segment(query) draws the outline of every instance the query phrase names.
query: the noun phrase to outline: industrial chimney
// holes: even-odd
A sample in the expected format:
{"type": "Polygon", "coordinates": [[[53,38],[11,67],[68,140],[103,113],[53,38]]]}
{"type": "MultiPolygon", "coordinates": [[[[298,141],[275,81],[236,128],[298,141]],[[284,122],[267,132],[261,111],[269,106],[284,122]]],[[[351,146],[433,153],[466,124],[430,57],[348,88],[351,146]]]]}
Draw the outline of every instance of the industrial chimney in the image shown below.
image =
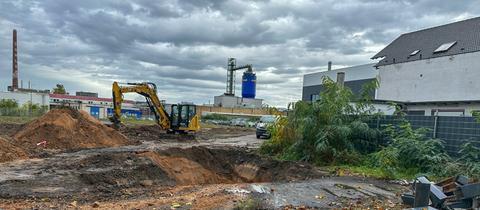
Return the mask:
{"type": "Polygon", "coordinates": [[[328,71],[331,71],[332,69],[332,62],[330,61],[328,61],[328,71]]]}
{"type": "Polygon", "coordinates": [[[337,75],[337,84],[342,87],[344,86],[345,78],[345,72],[338,72],[337,75]]]}
{"type": "Polygon", "coordinates": [[[13,32],[13,36],[12,57],[12,74],[13,72],[12,79],[12,89],[10,90],[14,91],[18,90],[18,69],[17,50],[17,32],[14,28],[13,32]]]}

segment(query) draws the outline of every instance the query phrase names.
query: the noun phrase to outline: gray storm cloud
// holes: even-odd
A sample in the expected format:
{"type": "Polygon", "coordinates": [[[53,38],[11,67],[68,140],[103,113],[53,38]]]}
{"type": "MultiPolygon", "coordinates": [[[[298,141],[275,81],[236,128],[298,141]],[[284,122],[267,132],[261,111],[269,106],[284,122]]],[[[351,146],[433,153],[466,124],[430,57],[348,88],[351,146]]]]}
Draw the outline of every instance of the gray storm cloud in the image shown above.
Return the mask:
{"type": "Polygon", "coordinates": [[[158,84],[162,97],[171,102],[187,101],[205,103],[224,92],[225,66],[228,57],[236,57],[239,63],[252,63],[257,70],[258,84],[257,95],[271,105],[284,106],[289,102],[300,99],[302,74],[325,69],[327,61],[332,60],[336,66],[348,66],[372,62],[369,58],[402,33],[447,23],[480,15],[480,6],[475,0],[453,1],[422,0],[418,1],[376,1],[362,0],[334,1],[282,0],[274,1],[204,0],[149,1],[145,0],[124,1],[104,0],[62,1],[44,0],[0,1],[0,87],[3,91],[10,82],[11,62],[11,29],[16,28],[19,33],[19,57],[20,77],[24,80],[31,80],[35,88],[50,89],[57,83],[63,83],[70,92],[81,90],[99,92],[100,96],[109,97],[111,82],[115,80],[124,81],[151,81],[158,84]]]}

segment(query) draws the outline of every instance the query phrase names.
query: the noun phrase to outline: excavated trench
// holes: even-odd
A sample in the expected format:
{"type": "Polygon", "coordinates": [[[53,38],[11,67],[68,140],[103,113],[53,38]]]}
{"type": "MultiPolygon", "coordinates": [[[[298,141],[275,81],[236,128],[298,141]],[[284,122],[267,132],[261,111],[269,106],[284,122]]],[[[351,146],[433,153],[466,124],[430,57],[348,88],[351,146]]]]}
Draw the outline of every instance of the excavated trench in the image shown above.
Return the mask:
{"type": "Polygon", "coordinates": [[[215,148],[200,146],[183,148],[177,147],[159,150],[145,150],[100,149],[84,150],[74,153],[59,154],[49,158],[28,161],[21,164],[12,164],[3,166],[7,171],[0,176],[0,199],[27,199],[46,198],[66,200],[76,199],[80,202],[87,202],[99,200],[122,199],[133,199],[158,193],[163,193],[163,189],[170,189],[176,186],[199,186],[209,184],[222,184],[268,182],[282,182],[313,179],[323,177],[324,173],[307,164],[302,164],[286,161],[280,161],[258,155],[244,148],[232,147],[221,147],[215,148]]]}
{"type": "Polygon", "coordinates": [[[111,186],[122,187],[162,185],[170,186],[179,185],[193,185],[227,183],[275,182],[281,181],[300,180],[320,177],[324,174],[310,166],[286,161],[279,161],[263,157],[248,151],[236,148],[224,149],[215,149],[204,147],[192,147],[190,148],[174,148],[158,151],[149,151],[129,153],[102,154],[84,159],[80,162],[80,166],[86,167],[84,172],[80,174],[80,180],[85,183],[91,185],[107,187],[111,186]]]}

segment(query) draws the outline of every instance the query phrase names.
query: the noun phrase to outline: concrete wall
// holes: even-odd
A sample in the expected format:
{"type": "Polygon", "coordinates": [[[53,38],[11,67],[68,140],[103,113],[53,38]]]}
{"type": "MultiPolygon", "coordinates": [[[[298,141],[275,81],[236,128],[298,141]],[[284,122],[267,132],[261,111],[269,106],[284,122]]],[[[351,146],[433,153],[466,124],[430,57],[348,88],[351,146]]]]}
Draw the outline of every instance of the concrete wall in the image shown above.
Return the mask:
{"type": "Polygon", "coordinates": [[[271,114],[267,109],[263,109],[243,108],[231,108],[221,107],[201,106],[197,106],[197,113],[201,114],[205,112],[221,113],[234,114],[256,115],[267,115],[271,114]]]}
{"type": "Polygon", "coordinates": [[[478,82],[480,77],[480,52],[471,53],[442,57],[383,66],[379,67],[379,81],[380,85],[377,91],[377,99],[410,102],[450,101],[480,100],[480,82],[478,82]]]}
{"type": "Polygon", "coordinates": [[[234,96],[229,96],[222,95],[218,96],[214,96],[214,106],[218,107],[237,108],[261,108],[262,106],[263,100],[261,99],[255,99],[245,98],[234,96]]]}
{"type": "Polygon", "coordinates": [[[34,104],[37,104],[41,106],[49,106],[50,102],[49,94],[43,93],[38,93],[18,92],[0,92],[0,99],[10,99],[14,100],[21,106],[31,101],[33,105],[34,104]]]}

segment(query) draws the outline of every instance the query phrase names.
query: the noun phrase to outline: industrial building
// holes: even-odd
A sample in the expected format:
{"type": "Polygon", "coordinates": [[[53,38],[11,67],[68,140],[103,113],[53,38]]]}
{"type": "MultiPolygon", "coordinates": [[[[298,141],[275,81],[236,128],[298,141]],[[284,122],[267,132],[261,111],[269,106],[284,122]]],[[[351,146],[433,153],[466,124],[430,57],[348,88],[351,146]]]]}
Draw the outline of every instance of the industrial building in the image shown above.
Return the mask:
{"type": "Polygon", "coordinates": [[[214,107],[237,108],[262,108],[263,99],[256,99],[256,85],[257,79],[256,74],[253,72],[253,68],[251,64],[237,66],[235,58],[228,58],[227,71],[226,92],[222,95],[214,97],[214,107]],[[235,72],[238,70],[242,70],[246,69],[242,76],[242,97],[235,96],[235,72]]]}
{"type": "Polygon", "coordinates": [[[2,99],[11,100],[15,101],[19,106],[22,106],[26,104],[36,104],[43,107],[49,107],[50,103],[50,98],[48,93],[36,92],[0,92],[0,100],[2,99]]]}
{"type": "MultiPolygon", "coordinates": [[[[374,81],[378,72],[373,68],[374,64],[368,64],[360,65],[344,68],[336,69],[332,70],[332,64],[333,63],[329,62],[327,71],[323,71],[304,75],[303,80],[302,100],[307,101],[314,101],[319,99],[319,93],[322,91],[323,87],[322,83],[323,77],[328,77],[336,82],[338,73],[343,72],[345,76],[344,81],[344,85],[352,90],[354,94],[358,95],[362,89],[363,85],[374,81]]],[[[375,92],[372,92],[370,96],[375,97],[375,92]]]]}
{"type": "MultiPolygon", "coordinates": [[[[14,100],[20,107],[26,104],[34,104],[49,108],[53,108],[61,106],[67,106],[79,110],[83,110],[89,113],[96,118],[104,119],[113,114],[113,108],[112,99],[108,98],[102,98],[98,97],[98,93],[80,91],[75,93],[77,95],[61,94],[53,94],[48,90],[41,90],[31,89],[30,82],[29,83],[28,88],[23,88],[23,82],[19,78],[18,60],[17,35],[17,31],[13,29],[12,56],[12,85],[8,87],[9,92],[0,92],[0,99],[14,100]],[[21,82],[19,87],[19,81],[21,82]]],[[[122,112],[123,116],[141,118],[142,116],[142,112],[136,102],[125,100],[122,106],[122,112]]]]}
{"type": "MultiPolygon", "coordinates": [[[[61,106],[67,106],[79,110],[83,110],[89,113],[93,116],[100,119],[105,119],[108,117],[113,115],[113,103],[111,98],[104,98],[73,95],[61,94],[50,94],[50,107],[53,108],[61,106]]],[[[122,115],[127,117],[142,118],[142,113],[134,101],[124,100],[124,103],[122,103],[122,115]]]]}
{"type": "Polygon", "coordinates": [[[0,92],[0,99],[12,100],[16,102],[20,106],[27,104],[34,104],[39,105],[43,107],[49,107],[49,90],[39,90],[31,89],[30,81],[28,84],[28,88],[23,88],[23,81],[19,80],[18,60],[17,34],[17,32],[14,28],[12,35],[12,85],[8,87],[9,92],[0,92]],[[19,85],[19,81],[21,83],[19,87],[19,85]]]}
{"type": "Polygon", "coordinates": [[[439,116],[472,116],[472,113],[480,112],[480,92],[474,90],[480,89],[480,84],[477,80],[480,76],[478,69],[480,65],[480,17],[404,34],[400,36],[378,53],[371,58],[380,60],[374,65],[370,64],[304,75],[302,100],[311,101],[318,98],[317,94],[321,91],[321,76],[328,76],[335,80],[337,72],[345,72],[345,86],[350,87],[354,93],[359,91],[359,87],[366,82],[378,78],[379,86],[374,94],[376,101],[391,101],[401,105],[407,113],[412,115],[439,116]]]}

